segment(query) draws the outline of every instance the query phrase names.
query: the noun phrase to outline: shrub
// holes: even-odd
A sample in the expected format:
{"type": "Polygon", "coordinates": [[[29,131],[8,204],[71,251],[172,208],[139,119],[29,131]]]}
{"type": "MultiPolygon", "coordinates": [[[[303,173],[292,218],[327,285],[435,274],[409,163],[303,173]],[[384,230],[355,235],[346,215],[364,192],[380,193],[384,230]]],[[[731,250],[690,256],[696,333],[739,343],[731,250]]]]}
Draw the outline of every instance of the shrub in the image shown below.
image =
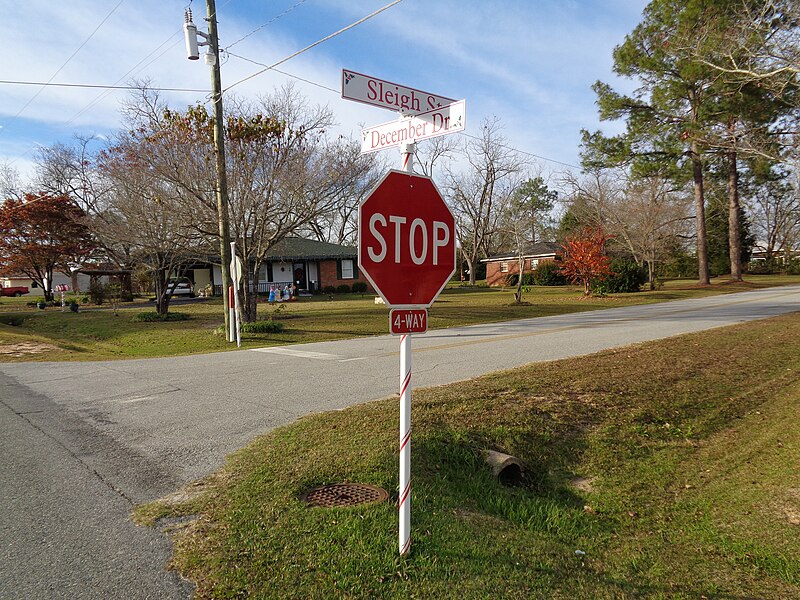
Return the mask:
{"type": "Polygon", "coordinates": [[[90,285],[89,292],[89,296],[92,302],[96,305],[102,305],[105,298],[106,291],[105,287],[101,282],[97,280],[93,280],[90,285]]]}
{"type": "Polygon", "coordinates": [[[567,280],[561,272],[558,264],[552,261],[547,261],[538,265],[537,269],[532,273],[533,279],[532,284],[540,286],[563,286],[567,284],[567,280]]]}
{"type": "Polygon", "coordinates": [[[322,288],[322,292],[326,294],[332,294],[336,293],[337,289],[335,286],[331,285],[327,285],[322,288]]]}
{"type": "Polygon", "coordinates": [[[156,322],[179,321],[189,320],[191,318],[189,314],[177,312],[170,312],[166,314],[159,314],[156,312],[144,312],[136,314],[135,318],[136,321],[145,322],[156,322]]]}
{"type": "Polygon", "coordinates": [[[641,267],[631,260],[622,258],[612,259],[611,266],[612,274],[601,280],[594,282],[592,286],[592,292],[598,295],[604,295],[610,293],[627,293],[638,292],[642,284],[647,283],[647,274],[644,268],[641,267]]]}
{"type": "Polygon", "coordinates": [[[347,284],[341,284],[336,287],[336,292],[342,294],[350,293],[351,291],[351,286],[347,284]]]}
{"type": "Polygon", "coordinates": [[[679,253],[674,253],[659,266],[658,273],[659,277],[674,278],[682,278],[680,277],[694,278],[698,277],[698,270],[697,257],[681,252],[679,253]]]}
{"type": "Polygon", "coordinates": [[[796,275],[800,274],[800,260],[796,259],[793,259],[785,263],[785,268],[786,274],[791,275],[796,275]]]}
{"type": "Polygon", "coordinates": [[[352,293],[360,293],[362,294],[367,292],[368,288],[366,282],[360,281],[353,283],[352,288],[352,293]]]}
{"type": "Polygon", "coordinates": [[[253,322],[241,324],[241,333],[278,333],[282,332],[284,327],[283,323],[277,322],[270,318],[253,322]]]}

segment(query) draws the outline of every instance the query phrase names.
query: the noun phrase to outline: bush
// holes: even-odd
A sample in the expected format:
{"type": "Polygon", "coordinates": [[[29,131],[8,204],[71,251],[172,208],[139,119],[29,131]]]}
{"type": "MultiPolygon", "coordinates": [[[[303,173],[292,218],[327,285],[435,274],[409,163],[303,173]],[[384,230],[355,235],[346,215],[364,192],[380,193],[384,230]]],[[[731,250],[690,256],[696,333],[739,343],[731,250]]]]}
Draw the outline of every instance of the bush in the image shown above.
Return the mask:
{"type": "Polygon", "coordinates": [[[98,280],[95,280],[91,282],[89,290],[89,296],[92,302],[96,305],[102,305],[105,298],[106,290],[105,286],[98,280]]]}
{"type": "Polygon", "coordinates": [[[540,264],[532,274],[533,278],[532,284],[540,286],[563,286],[567,284],[567,280],[560,270],[560,266],[555,262],[551,261],[547,261],[540,264]]]}
{"type": "Polygon", "coordinates": [[[145,322],[156,322],[179,321],[185,321],[191,318],[189,314],[177,312],[169,312],[163,315],[156,312],[143,312],[138,314],[134,317],[136,321],[145,322]]]}
{"type": "Polygon", "coordinates": [[[322,288],[322,292],[326,294],[332,294],[336,293],[337,289],[335,286],[331,285],[327,285],[322,288]]]}
{"type": "Polygon", "coordinates": [[[611,293],[630,293],[639,291],[642,284],[646,283],[648,279],[646,270],[638,265],[633,261],[628,259],[618,258],[611,261],[611,265],[612,274],[604,279],[594,282],[591,287],[592,292],[598,295],[603,295],[611,293]]]}
{"type": "Polygon", "coordinates": [[[698,270],[697,257],[681,252],[673,254],[660,265],[658,271],[658,276],[666,278],[698,278],[698,270]]]}
{"type": "Polygon", "coordinates": [[[353,283],[352,288],[352,293],[360,293],[362,294],[367,292],[368,288],[366,282],[359,281],[353,283]]]}
{"type": "Polygon", "coordinates": [[[794,259],[789,261],[784,265],[786,274],[791,275],[796,275],[800,274],[800,260],[794,259]]]}
{"type": "Polygon", "coordinates": [[[347,284],[341,284],[336,287],[336,292],[342,294],[350,293],[351,291],[351,286],[347,284]]]}
{"type": "Polygon", "coordinates": [[[253,322],[241,324],[241,333],[279,333],[283,331],[284,327],[283,323],[277,322],[270,318],[253,322]]]}

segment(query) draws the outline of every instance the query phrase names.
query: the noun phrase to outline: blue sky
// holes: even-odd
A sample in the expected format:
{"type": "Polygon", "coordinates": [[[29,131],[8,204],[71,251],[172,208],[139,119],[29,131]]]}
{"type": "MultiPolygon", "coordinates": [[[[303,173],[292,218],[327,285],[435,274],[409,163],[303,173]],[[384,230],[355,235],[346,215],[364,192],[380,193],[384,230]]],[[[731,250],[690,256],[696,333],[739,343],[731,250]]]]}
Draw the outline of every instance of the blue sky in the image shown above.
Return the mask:
{"type": "MultiPolygon", "coordinates": [[[[618,81],[611,71],[611,51],[640,20],[644,0],[537,0],[405,0],[378,16],[278,67],[282,70],[338,91],[342,67],[467,102],[467,133],[476,133],[484,117],[498,116],[510,144],[521,150],[569,164],[578,164],[579,129],[600,127],[590,86],[597,78],[627,90],[632,83],[618,81]]],[[[156,86],[209,89],[209,71],[202,61],[185,60],[181,30],[185,0],[79,0],[57,3],[48,0],[0,0],[6,30],[0,76],[2,80],[47,81],[117,6],[94,35],[54,78],[54,82],[109,84],[132,77],[149,78],[156,86]]],[[[254,61],[271,64],[386,5],[390,0],[217,0],[221,46],[254,61]],[[233,43],[288,9],[287,13],[239,43],[233,43]]],[[[0,161],[7,161],[26,174],[36,146],[69,141],[75,133],[108,137],[120,126],[119,106],[126,92],[47,87],[21,112],[40,87],[0,84],[0,161]]],[[[237,95],[253,99],[291,80],[314,103],[327,105],[336,117],[341,132],[356,137],[362,127],[393,120],[392,112],[341,99],[339,94],[270,71],[234,88],[237,95]]],[[[221,67],[224,87],[261,68],[230,55],[221,67]]],[[[165,98],[177,109],[203,98],[203,93],[166,93],[165,98]]],[[[192,0],[196,24],[204,30],[205,0],[192,0]]],[[[562,168],[556,163],[544,163],[550,169],[562,168]]],[[[614,125],[602,124],[607,131],[615,131],[614,125]]]]}

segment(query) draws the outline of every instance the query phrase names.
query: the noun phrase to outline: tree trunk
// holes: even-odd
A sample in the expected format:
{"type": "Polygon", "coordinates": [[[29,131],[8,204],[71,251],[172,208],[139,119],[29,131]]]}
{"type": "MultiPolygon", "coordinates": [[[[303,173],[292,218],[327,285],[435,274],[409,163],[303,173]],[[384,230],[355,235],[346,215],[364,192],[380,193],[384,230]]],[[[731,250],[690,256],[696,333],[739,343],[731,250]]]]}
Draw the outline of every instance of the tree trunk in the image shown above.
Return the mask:
{"type": "Polygon", "coordinates": [[[698,282],[702,285],[710,285],[708,258],[708,247],[705,217],[703,170],[702,161],[700,157],[699,150],[697,142],[692,142],[690,153],[693,167],[693,189],[695,206],[696,218],[697,257],[698,263],[698,282]]]}
{"type": "Polygon", "coordinates": [[[517,285],[515,293],[515,303],[520,304],[522,300],[523,273],[524,267],[524,258],[520,257],[518,260],[518,278],[517,285]]]}
{"type": "Polygon", "coordinates": [[[738,188],[737,154],[735,150],[732,150],[727,153],[727,158],[728,176],[727,180],[729,207],[728,215],[729,235],[729,249],[731,270],[730,275],[731,281],[742,281],[742,267],[741,260],[742,248],[740,214],[740,208],[738,188]]]}
{"type": "Polygon", "coordinates": [[[653,292],[656,288],[655,283],[655,275],[654,262],[650,260],[647,261],[648,272],[648,276],[649,290],[653,292]]]}
{"type": "Polygon", "coordinates": [[[170,297],[167,291],[167,283],[166,270],[162,268],[156,270],[155,274],[156,302],[156,312],[160,315],[166,315],[168,312],[170,297]]]}
{"type": "Polygon", "coordinates": [[[474,263],[472,257],[464,255],[464,257],[467,263],[468,268],[469,272],[469,285],[474,286],[476,282],[474,263]]]}

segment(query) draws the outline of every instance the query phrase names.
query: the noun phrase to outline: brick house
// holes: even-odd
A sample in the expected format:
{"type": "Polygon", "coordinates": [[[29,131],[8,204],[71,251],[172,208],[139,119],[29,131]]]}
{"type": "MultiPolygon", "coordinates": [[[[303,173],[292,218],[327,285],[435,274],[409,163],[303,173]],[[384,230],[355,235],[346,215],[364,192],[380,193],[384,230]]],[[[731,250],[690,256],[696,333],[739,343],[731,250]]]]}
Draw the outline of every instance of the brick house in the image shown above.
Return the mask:
{"type": "MultiPolygon", "coordinates": [[[[486,266],[486,284],[493,287],[506,285],[508,277],[519,272],[518,255],[514,252],[505,252],[481,260],[486,266]]],[[[526,247],[523,254],[523,273],[530,273],[544,262],[552,262],[560,259],[563,254],[563,249],[560,244],[552,242],[537,242],[526,247]]]]}
{"type": "MultiPolygon", "coordinates": [[[[266,262],[261,268],[258,280],[259,292],[267,293],[272,286],[296,285],[299,291],[316,292],[328,286],[351,285],[356,282],[365,282],[369,290],[373,291],[367,280],[359,271],[357,261],[357,248],[302,238],[288,237],[277,244],[269,251],[266,262]]],[[[221,293],[221,272],[219,265],[198,264],[190,267],[186,274],[192,281],[196,290],[200,290],[209,285],[213,285],[215,294],[221,293]]]]}

